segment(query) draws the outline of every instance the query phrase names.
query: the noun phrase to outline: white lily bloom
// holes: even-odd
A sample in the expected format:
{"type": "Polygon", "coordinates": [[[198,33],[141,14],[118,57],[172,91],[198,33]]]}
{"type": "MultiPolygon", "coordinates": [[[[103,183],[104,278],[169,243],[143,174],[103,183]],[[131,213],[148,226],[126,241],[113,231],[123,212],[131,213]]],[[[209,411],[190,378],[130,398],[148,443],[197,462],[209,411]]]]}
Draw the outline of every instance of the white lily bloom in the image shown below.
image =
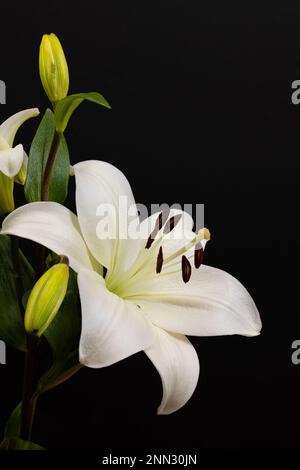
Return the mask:
{"type": "Polygon", "coordinates": [[[36,108],[32,108],[20,112],[12,116],[0,125],[0,214],[4,214],[10,212],[14,209],[13,188],[14,184],[14,180],[21,184],[24,184],[26,175],[27,162],[28,158],[21,144],[20,144],[13,148],[13,144],[16,133],[20,126],[28,119],[37,116],[40,111],[36,108]]]}
{"type": "Polygon", "coordinates": [[[208,336],[237,334],[249,336],[259,335],[261,327],[260,316],[252,299],[244,287],[232,276],[221,270],[201,264],[207,230],[203,230],[197,235],[192,233],[193,221],[189,215],[179,210],[157,214],[136,225],[136,231],[143,235],[126,239],[120,237],[120,226],[112,216],[109,224],[116,229],[117,235],[115,239],[100,239],[98,208],[104,203],[112,204],[118,214],[120,197],[125,195],[130,206],[135,203],[128,181],[120,171],[111,165],[100,161],[87,161],[75,165],[77,217],[66,208],[56,203],[48,202],[31,203],[18,209],[5,218],[1,232],[30,239],[46,246],[54,252],[68,256],[70,265],[78,274],[78,281],[82,310],[82,330],[80,342],[80,360],[82,364],[95,368],[105,367],[143,350],[157,369],[161,377],[163,388],[163,398],[157,412],[161,414],[168,414],[177,410],[187,402],[195,390],[199,374],[199,362],[195,349],[185,335],[208,336]],[[102,265],[108,270],[103,278],[102,265]],[[179,239],[179,233],[185,234],[179,239]]]}
{"type": "Polygon", "coordinates": [[[13,144],[16,133],[21,125],[27,120],[38,115],[40,111],[36,108],[32,108],[17,113],[9,118],[0,125],[0,171],[10,178],[15,177],[20,171],[23,165],[27,165],[27,156],[21,144],[20,144],[13,148],[13,144]]]}

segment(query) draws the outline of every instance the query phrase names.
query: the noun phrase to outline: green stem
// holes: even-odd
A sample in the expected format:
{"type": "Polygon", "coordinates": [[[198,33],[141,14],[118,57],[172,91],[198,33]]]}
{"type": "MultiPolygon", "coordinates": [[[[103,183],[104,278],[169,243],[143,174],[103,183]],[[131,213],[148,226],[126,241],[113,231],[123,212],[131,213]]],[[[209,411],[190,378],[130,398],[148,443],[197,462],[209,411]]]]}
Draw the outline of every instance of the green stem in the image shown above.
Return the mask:
{"type": "MultiPolygon", "coordinates": [[[[21,430],[20,437],[25,440],[30,440],[36,405],[37,399],[34,392],[37,384],[37,374],[36,374],[38,354],[38,338],[33,335],[27,335],[27,349],[25,362],[22,403],[21,424],[21,430]]],[[[46,166],[42,186],[42,201],[49,201],[49,195],[52,170],[60,140],[60,136],[58,132],[55,132],[50,151],[49,157],[46,166]]],[[[45,267],[45,247],[37,244],[36,253],[36,275],[38,279],[43,274],[45,267]]]]}
{"type": "MultiPolygon", "coordinates": [[[[27,335],[27,350],[25,358],[25,362],[23,382],[22,410],[21,413],[21,426],[20,437],[25,440],[30,440],[31,432],[35,410],[36,404],[36,400],[33,396],[35,390],[36,382],[35,374],[37,358],[37,337],[27,335]]],[[[19,252],[19,241],[17,237],[11,235],[11,248],[13,267],[14,267],[15,283],[20,311],[23,318],[24,314],[24,310],[22,300],[24,292],[21,274],[19,252]]]]}
{"type": "MultiPolygon", "coordinates": [[[[20,437],[25,440],[30,440],[37,400],[37,396],[35,395],[35,391],[37,383],[37,376],[36,372],[38,357],[38,339],[36,336],[27,334],[27,350],[25,358],[25,362],[23,382],[22,408],[21,417],[21,430],[20,437]]],[[[36,280],[43,274],[45,261],[45,248],[41,245],[36,245],[36,261],[35,265],[36,271],[36,280]]]]}
{"type": "MultiPolygon", "coordinates": [[[[49,201],[49,195],[52,171],[60,140],[60,135],[56,130],[55,132],[51,147],[44,174],[42,185],[42,201],[49,201]]],[[[38,279],[44,273],[45,267],[45,262],[46,250],[44,246],[38,245],[36,249],[36,278],[38,279]]]]}
{"type": "Polygon", "coordinates": [[[12,236],[10,237],[11,241],[11,246],[12,260],[14,271],[14,276],[15,284],[20,312],[22,314],[22,318],[24,315],[24,310],[22,301],[24,293],[23,285],[22,281],[20,265],[19,250],[19,241],[17,237],[16,236],[12,236]]]}
{"type": "Polygon", "coordinates": [[[46,165],[43,179],[42,190],[42,200],[44,201],[48,201],[49,197],[49,193],[51,180],[51,176],[54,163],[59,144],[60,140],[60,135],[56,130],[54,136],[52,143],[48,159],[46,165]]]}
{"type": "Polygon", "coordinates": [[[38,338],[33,335],[27,335],[27,350],[25,360],[24,380],[23,385],[22,407],[21,418],[21,428],[20,437],[25,440],[30,440],[34,416],[36,405],[36,397],[35,399],[34,394],[36,383],[36,372],[37,352],[38,338]]]}
{"type": "MultiPolygon", "coordinates": [[[[35,388],[35,372],[37,356],[37,337],[27,335],[27,350],[25,358],[25,362],[22,403],[21,420],[21,426],[20,437],[25,440],[30,440],[32,426],[36,404],[36,400],[33,396],[35,388]]],[[[24,316],[24,310],[22,302],[23,295],[24,293],[20,267],[19,248],[19,241],[17,237],[11,235],[11,246],[12,260],[14,269],[15,283],[18,299],[19,308],[23,318],[24,316]]]]}

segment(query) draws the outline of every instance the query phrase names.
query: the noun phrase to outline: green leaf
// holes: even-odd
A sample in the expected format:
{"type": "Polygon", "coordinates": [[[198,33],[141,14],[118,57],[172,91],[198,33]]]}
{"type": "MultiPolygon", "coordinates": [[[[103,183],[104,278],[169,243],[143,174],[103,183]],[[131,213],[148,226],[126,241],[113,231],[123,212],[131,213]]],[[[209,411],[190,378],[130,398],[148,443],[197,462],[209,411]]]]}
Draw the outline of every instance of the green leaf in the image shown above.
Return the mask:
{"type": "MultiPolygon", "coordinates": [[[[0,338],[12,346],[23,351],[26,351],[26,342],[25,333],[22,316],[19,305],[15,282],[15,278],[16,274],[13,268],[11,252],[11,241],[8,236],[0,235],[0,338]]],[[[19,250],[20,258],[20,265],[21,277],[24,290],[30,290],[34,283],[34,271],[23,254],[19,250]]]]}
{"type": "Polygon", "coordinates": [[[67,293],[59,312],[44,334],[48,342],[52,352],[53,360],[53,365],[41,378],[38,385],[37,395],[63,382],[80,369],[81,366],[78,359],[78,347],[81,330],[81,319],[78,300],[78,292],[76,274],[71,269],[67,293]]]}
{"type": "Polygon", "coordinates": [[[42,393],[44,393],[61,384],[70,378],[76,373],[83,367],[79,362],[78,350],[74,350],[66,359],[62,360],[56,359],[52,366],[41,378],[38,383],[38,386],[34,396],[38,397],[42,393]]]}
{"type": "Polygon", "coordinates": [[[21,417],[22,403],[20,402],[11,414],[11,415],[6,424],[5,429],[5,434],[4,434],[6,438],[11,437],[17,437],[20,435],[21,417]]]}
{"type": "Polygon", "coordinates": [[[41,201],[42,185],[44,172],[51,148],[55,133],[55,123],[54,116],[51,110],[47,109],[40,123],[30,148],[27,171],[27,174],[25,186],[25,195],[28,203],[29,202],[41,201]]]}
{"type": "Polygon", "coordinates": [[[47,109],[41,121],[34,138],[30,149],[25,187],[25,195],[28,202],[40,201],[42,198],[42,189],[46,167],[51,151],[56,150],[55,157],[50,177],[49,192],[48,200],[63,203],[67,195],[70,167],[69,153],[66,141],[62,134],[57,134],[55,128],[55,121],[53,112],[49,109],[47,109]]]}
{"type": "Polygon", "coordinates": [[[67,292],[63,303],[58,314],[56,316],[45,332],[44,336],[45,336],[51,348],[54,359],[65,359],[69,353],[78,348],[79,340],[81,329],[81,320],[78,308],[78,297],[77,278],[75,272],[70,269],[70,274],[67,292]]]}
{"type": "Polygon", "coordinates": [[[66,140],[63,134],[58,134],[59,141],[58,145],[55,159],[52,170],[50,186],[49,191],[49,195],[48,199],[55,202],[62,203],[64,202],[67,196],[68,192],[68,187],[70,172],[70,161],[69,152],[66,140]]]}
{"type": "Polygon", "coordinates": [[[13,437],[11,438],[5,438],[0,445],[0,450],[46,450],[46,449],[30,441],[25,441],[21,439],[13,437]]]}
{"type": "Polygon", "coordinates": [[[81,93],[70,95],[65,98],[57,103],[55,109],[55,116],[56,128],[58,132],[64,132],[68,124],[70,118],[73,113],[81,103],[85,100],[101,105],[111,110],[111,107],[107,101],[100,93],[94,92],[88,93],[81,93]]]}

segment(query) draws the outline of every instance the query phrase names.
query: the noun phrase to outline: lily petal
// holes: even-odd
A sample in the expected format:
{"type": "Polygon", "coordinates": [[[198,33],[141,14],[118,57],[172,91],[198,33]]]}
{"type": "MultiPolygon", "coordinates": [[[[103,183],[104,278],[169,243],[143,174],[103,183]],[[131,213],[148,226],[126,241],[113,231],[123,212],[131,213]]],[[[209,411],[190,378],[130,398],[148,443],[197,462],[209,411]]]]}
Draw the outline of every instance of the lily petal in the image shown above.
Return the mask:
{"type": "Polygon", "coordinates": [[[146,285],[143,286],[143,292],[129,294],[127,298],[138,302],[143,311],[154,324],[166,330],[188,335],[203,336],[212,336],[237,334],[248,336],[255,336],[259,334],[261,329],[261,320],[253,299],[239,281],[229,274],[219,269],[203,265],[197,270],[193,270],[191,280],[186,284],[182,282],[181,272],[170,275],[158,276],[146,285]]]}
{"type": "Polygon", "coordinates": [[[198,381],[200,368],[198,358],[195,350],[193,346],[185,336],[176,334],[171,334],[156,327],[156,341],[152,346],[144,351],[159,372],[162,381],[163,391],[163,396],[162,401],[157,411],[158,414],[169,414],[176,411],[186,404],[191,397],[196,387],[198,381]]]}
{"type": "Polygon", "coordinates": [[[72,212],[60,204],[52,202],[37,202],[28,204],[17,209],[8,216],[4,221],[2,227],[1,234],[7,234],[14,235],[32,240],[45,246],[58,254],[62,254],[68,257],[70,265],[76,272],[83,267],[93,269],[93,264],[89,253],[81,234],[77,218],[72,212]]]}
{"type": "Polygon", "coordinates": [[[0,136],[4,138],[11,148],[13,145],[13,143],[16,133],[21,125],[30,118],[35,117],[40,114],[38,108],[30,108],[32,109],[27,109],[17,113],[12,116],[2,123],[0,127],[0,136]]]}
{"type": "Polygon", "coordinates": [[[18,174],[22,166],[23,162],[23,157],[24,153],[23,146],[20,144],[14,148],[10,148],[6,149],[0,151],[0,171],[10,178],[12,178],[18,174]]]}
{"type": "Polygon", "coordinates": [[[82,313],[82,328],[79,351],[80,355],[80,362],[88,367],[97,368],[108,366],[147,348],[154,342],[155,338],[154,330],[152,326],[141,312],[138,306],[131,302],[125,301],[114,294],[107,290],[104,279],[94,271],[84,269],[79,271],[78,278],[78,283],[81,301],[82,313]]]}
{"type": "Polygon", "coordinates": [[[109,270],[114,269],[117,273],[121,269],[125,270],[135,257],[133,253],[137,248],[137,244],[127,238],[127,233],[122,237],[121,231],[128,222],[128,213],[127,208],[131,207],[133,209],[132,218],[137,218],[137,213],[134,198],[129,184],[123,173],[113,166],[105,162],[99,161],[84,161],[73,166],[76,180],[76,202],[78,218],[85,241],[96,259],[109,270]],[[110,231],[111,236],[102,232],[107,226],[110,231]],[[120,209],[120,203],[121,199],[128,206],[120,209]],[[102,225],[103,215],[106,222],[102,225]],[[120,221],[119,216],[125,217],[120,221]],[[122,254],[122,263],[119,259],[122,254]]]}

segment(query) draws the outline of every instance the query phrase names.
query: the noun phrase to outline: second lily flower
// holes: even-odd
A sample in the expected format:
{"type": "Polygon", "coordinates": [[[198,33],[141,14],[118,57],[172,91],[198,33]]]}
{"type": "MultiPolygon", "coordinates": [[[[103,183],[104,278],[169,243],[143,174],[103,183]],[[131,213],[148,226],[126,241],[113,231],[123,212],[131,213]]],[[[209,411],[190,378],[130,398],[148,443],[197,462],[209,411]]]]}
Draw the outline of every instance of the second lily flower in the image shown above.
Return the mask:
{"type": "Polygon", "coordinates": [[[20,144],[13,148],[13,144],[16,133],[20,126],[27,120],[38,115],[40,111],[36,108],[35,108],[22,111],[12,116],[4,122],[0,127],[0,215],[6,214],[14,210],[14,198],[13,194],[14,184],[14,179],[21,184],[25,182],[27,162],[28,158],[21,144],[20,144]]]}

